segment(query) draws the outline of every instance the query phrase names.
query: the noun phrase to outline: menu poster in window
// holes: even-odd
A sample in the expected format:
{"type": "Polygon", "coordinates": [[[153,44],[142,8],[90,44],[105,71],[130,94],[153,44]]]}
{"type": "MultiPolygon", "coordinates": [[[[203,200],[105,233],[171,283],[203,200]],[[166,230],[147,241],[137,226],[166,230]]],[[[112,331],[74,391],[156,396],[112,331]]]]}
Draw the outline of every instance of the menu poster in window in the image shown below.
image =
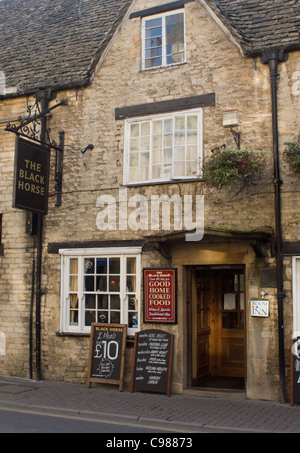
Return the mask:
{"type": "Polygon", "coordinates": [[[143,311],[145,323],[160,323],[177,324],[177,319],[176,292],[177,271],[176,269],[143,269],[143,276],[144,300],[144,309],[143,311]]]}
{"type": "Polygon", "coordinates": [[[119,391],[123,390],[124,367],[125,359],[125,354],[127,330],[127,325],[121,324],[91,323],[91,329],[90,352],[89,366],[87,384],[89,388],[91,383],[100,383],[119,384],[119,391]]]}
{"type": "Polygon", "coordinates": [[[173,355],[174,335],[164,331],[155,329],[151,329],[138,332],[135,334],[134,355],[134,362],[132,371],[131,388],[131,392],[138,391],[165,393],[169,396],[170,394],[172,369],[173,355]]]}

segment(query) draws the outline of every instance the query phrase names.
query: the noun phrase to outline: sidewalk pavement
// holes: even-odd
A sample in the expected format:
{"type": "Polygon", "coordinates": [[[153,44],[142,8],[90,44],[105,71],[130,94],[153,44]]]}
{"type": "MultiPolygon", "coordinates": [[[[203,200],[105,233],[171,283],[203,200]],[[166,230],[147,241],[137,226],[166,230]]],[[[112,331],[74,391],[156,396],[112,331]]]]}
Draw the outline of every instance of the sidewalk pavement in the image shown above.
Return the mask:
{"type": "Polygon", "coordinates": [[[120,393],[117,385],[93,384],[90,389],[86,386],[61,382],[47,381],[36,381],[12,377],[0,376],[0,407],[14,407],[47,411],[64,412],[76,415],[97,417],[112,421],[129,422],[162,426],[168,429],[182,428],[186,432],[204,431],[209,432],[271,433],[300,433],[300,406],[271,402],[232,398],[221,398],[171,394],[169,397],[163,394],[131,392],[127,389],[120,393]]]}

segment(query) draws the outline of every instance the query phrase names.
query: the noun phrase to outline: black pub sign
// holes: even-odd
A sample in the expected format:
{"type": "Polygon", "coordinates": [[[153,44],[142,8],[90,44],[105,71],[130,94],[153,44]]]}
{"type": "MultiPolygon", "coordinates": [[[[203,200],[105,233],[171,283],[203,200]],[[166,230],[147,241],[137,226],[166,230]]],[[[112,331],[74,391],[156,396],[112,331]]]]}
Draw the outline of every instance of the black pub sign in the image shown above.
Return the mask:
{"type": "Polygon", "coordinates": [[[31,142],[27,140],[18,137],[16,138],[15,153],[14,187],[13,207],[43,214],[46,214],[48,210],[48,191],[49,181],[50,153],[49,149],[45,146],[31,142]]]}

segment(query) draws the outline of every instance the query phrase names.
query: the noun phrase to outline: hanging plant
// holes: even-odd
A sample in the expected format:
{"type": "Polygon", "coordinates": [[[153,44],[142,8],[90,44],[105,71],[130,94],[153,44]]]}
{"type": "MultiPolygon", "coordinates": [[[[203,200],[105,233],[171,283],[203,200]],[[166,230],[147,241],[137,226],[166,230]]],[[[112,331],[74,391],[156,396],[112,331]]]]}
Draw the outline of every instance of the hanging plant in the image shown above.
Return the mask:
{"type": "Polygon", "coordinates": [[[290,166],[290,167],[295,173],[300,175],[300,143],[298,142],[286,142],[285,144],[284,142],[285,148],[285,149],[283,153],[283,158],[290,166]]]}
{"type": "Polygon", "coordinates": [[[214,186],[219,188],[238,183],[248,184],[251,183],[253,184],[257,182],[259,173],[262,167],[263,159],[261,153],[255,152],[247,149],[227,148],[218,148],[212,151],[212,156],[205,166],[204,173],[204,177],[214,186]]]}

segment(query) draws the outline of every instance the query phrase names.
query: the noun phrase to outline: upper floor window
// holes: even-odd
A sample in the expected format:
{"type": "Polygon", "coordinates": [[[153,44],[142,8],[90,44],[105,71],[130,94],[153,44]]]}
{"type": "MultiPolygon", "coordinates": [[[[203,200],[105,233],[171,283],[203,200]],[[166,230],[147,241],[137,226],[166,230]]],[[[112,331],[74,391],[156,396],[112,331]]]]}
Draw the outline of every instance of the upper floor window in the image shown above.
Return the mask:
{"type": "Polygon", "coordinates": [[[142,39],[143,45],[143,69],[147,69],[171,65],[185,62],[185,38],[184,15],[184,11],[177,12],[176,13],[172,12],[145,18],[143,20],[143,35],[142,39]]]}
{"type": "Polygon", "coordinates": [[[124,180],[124,184],[161,181],[169,181],[173,179],[184,179],[192,178],[200,174],[202,154],[202,109],[197,109],[181,112],[157,115],[149,118],[127,119],[125,127],[125,163],[124,167],[125,171],[124,180]]]}

